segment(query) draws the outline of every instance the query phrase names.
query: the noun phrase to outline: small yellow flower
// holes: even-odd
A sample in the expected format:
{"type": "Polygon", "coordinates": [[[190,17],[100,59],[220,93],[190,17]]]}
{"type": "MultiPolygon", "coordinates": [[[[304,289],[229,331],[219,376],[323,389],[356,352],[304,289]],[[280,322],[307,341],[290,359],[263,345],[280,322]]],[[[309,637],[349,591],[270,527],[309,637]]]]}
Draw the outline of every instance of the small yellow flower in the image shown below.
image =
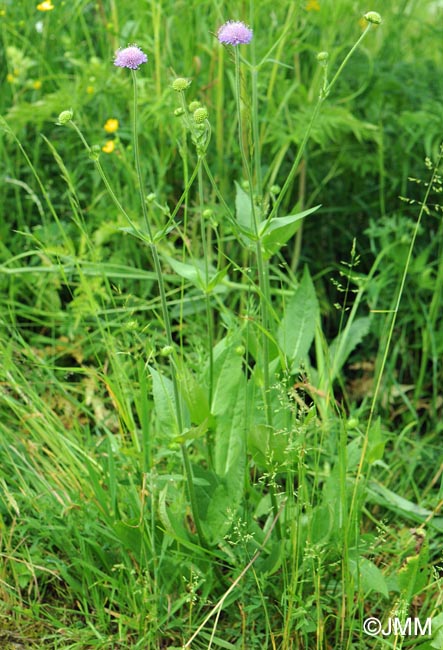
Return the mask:
{"type": "Polygon", "coordinates": [[[307,12],[308,11],[320,11],[320,3],[317,1],[319,0],[308,0],[308,1],[305,8],[307,12]]]}
{"type": "Polygon", "coordinates": [[[108,154],[112,153],[115,149],[115,141],[113,140],[108,140],[104,146],[102,147],[102,151],[108,154]]]}
{"type": "Polygon", "coordinates": [[[34,90],[40,90],[42,86],[42,84],[41,80],[38,79],[33,81],[32,86],[34,90]]]}
{"type": "Polygon", "coordinates": [[[88,85],[86,88],[86,92],[88,95],[92,95],[95,91],[95,90],[94,86],[88,85]]]}
{"type": "Polygon", "coordinates": [[[49,11],[54,9],[54,5],[52,4],[51,0],[44,0],[44,1],[38,4],[37,6],[37,10],[40,11],[44,12],[49,11]]]}
{"type": "Polygon", "coordinates": [[[112,133],[116,132],[119,126],[119,123],[117,119],[113,118],[109,118],[106,122],[103,127],[106,132],[111,134],[112,133]]]}
{"type": "Polygon", "coordinates": [[[37,10],[42,12],[49,11],[54,9],[54,5],[52,4],[51,0],[45,0],[36,6],[37,10]]]}
{"type": "Polygon", "coordinates": [[[11,84],[16,82],[16,78],[13,73],[8,73],[6,77],[7,82],[11,84]]]}

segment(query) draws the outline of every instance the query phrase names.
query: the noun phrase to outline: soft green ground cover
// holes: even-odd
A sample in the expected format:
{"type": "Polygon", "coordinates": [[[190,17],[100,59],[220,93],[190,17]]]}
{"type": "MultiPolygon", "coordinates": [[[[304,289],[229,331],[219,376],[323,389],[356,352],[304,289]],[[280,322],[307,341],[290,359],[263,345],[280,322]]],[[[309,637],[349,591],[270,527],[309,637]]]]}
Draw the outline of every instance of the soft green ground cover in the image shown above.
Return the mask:
{"type": "Polygon", "coordinates": [[[87,1],[1,2],[0,189],[0,601],[0,648],[209,648],[280,649],[441,648],[443,643],[442,588],[442,457],[443,257],[440,144],[443,138],[442,9],[439,2],[322,0],[305,2],[87,1]],[[389,619],[432,621],[432,634],[364,633],[367,618],[376,616],[387,631],[389,619]],[[220,45],[216,29],[228,19],[243,20],[254,29],[253,41],[238,48],[220,45]],[[136,73],[112,65],[116,49],[136,42],[150,57],[136,73]],[[369,10],[382,13],[381,26],[361,18],[369,10]]]}

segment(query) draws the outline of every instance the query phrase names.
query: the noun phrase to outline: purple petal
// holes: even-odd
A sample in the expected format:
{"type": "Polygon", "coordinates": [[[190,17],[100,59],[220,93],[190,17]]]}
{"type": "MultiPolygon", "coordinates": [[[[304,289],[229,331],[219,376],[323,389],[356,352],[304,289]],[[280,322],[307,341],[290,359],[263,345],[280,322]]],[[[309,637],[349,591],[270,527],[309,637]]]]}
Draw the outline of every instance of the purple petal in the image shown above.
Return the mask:
{"type": "Polygon", "coordinates": [[[116,52],[114,61],[114,65],[120,67],[129,68],[135,70],[139,69],[140,65],[148,61],[148,57],[137,45],[131,45],[126,48],[120,49],[116,52]]]}
{"type": "Polygon", "coordinates": [[[251,41],[253,34],[252,30],[246,26],[243,22],[237,21],[228,21],[218,29],[217,37],[220,43],[236,46],[240,44],[247,44],[251,41]]]}

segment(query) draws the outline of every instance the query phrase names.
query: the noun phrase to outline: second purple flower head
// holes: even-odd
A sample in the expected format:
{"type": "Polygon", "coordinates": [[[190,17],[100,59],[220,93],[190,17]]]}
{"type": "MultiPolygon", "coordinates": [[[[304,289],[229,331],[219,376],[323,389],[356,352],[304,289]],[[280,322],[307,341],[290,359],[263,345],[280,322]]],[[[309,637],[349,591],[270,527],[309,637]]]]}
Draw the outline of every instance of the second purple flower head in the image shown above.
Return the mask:
{"type": "Polygon", "coordinates": [[[131,45],[126,48],[118,50],[115,55],[114,64],[115,66],[133,69],[134,70],[138,70],[140,65],[147,62],[148,58],[146,54],[136,45],[131,45]]]}
{"type": "Polygon", "coordinates": [[[247,44],[251,41],[253,34],[252,30],[246,26],[242,21],[229,21],[220,27],[217,33],[217,37],[220,43],[236,46],[243,44],[247,44]]]}

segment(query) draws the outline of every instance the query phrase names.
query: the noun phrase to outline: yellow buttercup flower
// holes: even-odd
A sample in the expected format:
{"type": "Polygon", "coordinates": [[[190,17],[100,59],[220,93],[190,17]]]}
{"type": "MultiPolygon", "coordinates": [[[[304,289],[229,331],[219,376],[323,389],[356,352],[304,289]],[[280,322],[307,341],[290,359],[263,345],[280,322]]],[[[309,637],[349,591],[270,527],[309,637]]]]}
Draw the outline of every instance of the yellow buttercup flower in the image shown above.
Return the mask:
{"type": "Polygon", "coordinates": [[[34,90],[40,90],[42,86],[42,84],[41,80],[37,79],[38,80],[33,81],[32,86],[34,90]]]}
{"type": "Polygon", "coordinates": [[[102,147],[102,151],[108,154],[112,153],[115,149],[115,141],[113,140],[108,140],[104,146],[102,147]]]}
{"type": "Polygon", "coordinates": [[[54,5],[52,4],[51,0],[45,0],[36,6],[37,10],[42,11],[42,12],[49,11],[54,9],[54,5]]]}
{"type": "Polygon", "coordinates": [[[308,0],[308,1],[305,8],[307,12],[308,11],[320,11],[320,3],[317,1],[319,0],[308,0]]]}
{"type": "Polygon", "coordinates": [[[119,123],[117,119],[113,118],[109,118],[104,125],[104,130],[108,133],[112,133],[116,132],[119,126],[119,123]]]}

